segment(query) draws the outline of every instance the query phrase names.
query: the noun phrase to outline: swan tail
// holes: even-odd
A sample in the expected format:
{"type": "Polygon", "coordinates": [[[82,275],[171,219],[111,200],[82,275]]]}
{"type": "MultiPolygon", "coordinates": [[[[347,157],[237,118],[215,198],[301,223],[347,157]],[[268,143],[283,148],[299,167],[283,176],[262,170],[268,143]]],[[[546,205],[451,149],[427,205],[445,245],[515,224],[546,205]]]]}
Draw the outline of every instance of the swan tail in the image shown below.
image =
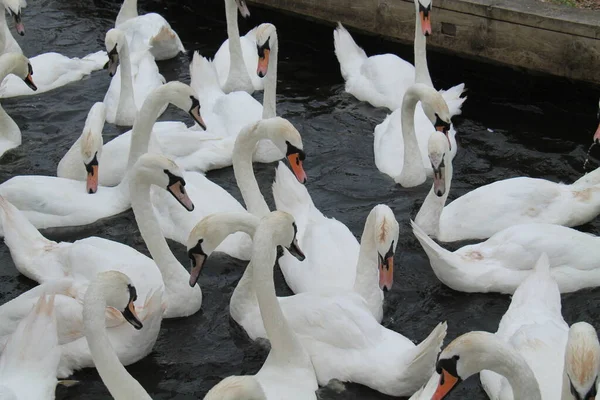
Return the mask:
{"type": "Polygon", "coordinates": [[[358,74],[362,64],[367,58],[367,56],[363,49],[357,45],[348,31],[343,26],[339,21],[338,25],[334,32],[334,43],[335,53],[339,61],[342,75],[345,80],[348,80],[350,76],[358,74]]]}
{"type": "Polygon", "coordinates": [[[414,383],[416,387],[420,387],[425,384],[427,379],[434,373],[436,360],[440,351],[447,333],[447,322],[440,322],[434,329],[427,338],[423,340],[420,344],[416,346],[414,356],[408,363],[406,371],[407,373],[403,376],[403,380],[414,383]]]}
{"type": "Polygon", "coordinates": [[[466,96],[462,97],[461,96],[466,90],[464,85],[466,84],[462,83],[447,90],[439,90],[442,96],[446,102],[448,106],[451,116],[459,115],[463,112],[461,111],[462,105],[467,98],[466,96]]]}
{"type": "Polygon", "coordinates": [[[299,183],[295,176],[285,164],[280,160],[276,173],[274,182],[272,188],[274,198],[277,210],[285,211],[294,216],[298,229],[298,237],[302,237],[306,226],[311,208],[315,209],[311,198],[304,184],[299,183]]]}
{"type": "Polygon", "coordinates": [[[224,94],[220,86],[216,69],[213,62],[204,57],[196,50],[193,55],[190,65],[190,85],[195,92],[202,98],[204,93],[208,90],[216,90],[222,94],[224,94]]]}

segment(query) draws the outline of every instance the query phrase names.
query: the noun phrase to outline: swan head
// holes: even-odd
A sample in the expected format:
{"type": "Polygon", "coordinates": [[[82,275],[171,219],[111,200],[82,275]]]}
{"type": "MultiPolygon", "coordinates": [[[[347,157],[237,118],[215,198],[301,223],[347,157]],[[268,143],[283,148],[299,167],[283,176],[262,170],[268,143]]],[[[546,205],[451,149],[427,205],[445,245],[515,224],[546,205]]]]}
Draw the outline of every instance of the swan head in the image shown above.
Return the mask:
{"type": "Polygon", "coordinates": [[[9,72],[21,78],[29,88],[36,92],[37,88],[32,78],[33,73],[33,69],[27,57],[20,53],[12,53],[6,53],[1,55],[0,58],[1,62],[9,64],[12,67],[9,72]]]}
{"type": "MultiPolygon", "coordinates": [[[[187,84],[177,81],[172,81],[158,87],[153,93],[157,93],[151,97],[157,97],[165,99],[166,101],[187,112],[193,119],[203,130],[207,129],[200,112],[200,103],[194,90],[187,84]]],[[[145,101],[151,101],[148,97],[145,101]]]]}
{"type": "MultiPolygon", "coordinates": [[[[137,299],[137,292],[135,287],[127,275],[117,271],[112,270],[99,273],[91,285],[95,288],[100,288],[107,305],[119,311],[127,321],[137,330],[141,329],[143,326],[136,313],[134,303],[137,299]]],[[[88,290],[84,299],[84,303],[88,302],[90,296],[94,296],[95,290],[88,290]]],[[[84,313],[87,311],[84,306],[84,313]]]]}
{"type": "Polygon", "coordinates": [[[25,32],[24,25],[21,18],[21,0],[4,0],[4,4],[6,9],[11,15],[14,19],[15,23],[15,29],[20,36],[24,36],[25,32]]]}
{"type": "Polygon", "coordinates": [[[228,0],[231,1],[235,1],[235,3],[242,17],[246,18],[250,16],[250,13],[245,0],[228,0]]]}
{"type": "Polygon", "coordinates": [[[428,143],[428,155],[432,166],[434,179],[433,186],[434,193],[439,197],[442,197],[446,192],[446,167],[445,163],[447,158],[446,155],[450,152],[448,142],[444,134],[438,131],[434,131],[430,137],[428,143]]]}
{"type": "Polygon", "coordinates": [[[258,57],[257,75],[262,78],[267,75],[269,62],[270,52],[272,48],[275,48],[277,40],[277,35],[275,25],[268,23],[263,23],[256,28],[256,38],[258,57]]]}
{"type": "Polygon", "coordinates": [[[381,290],[391,290],[393,283],[393,273],[394,257],[399,235],[399,225],[392,210],[387,205],[379,204],[371,210],[371,215],[374,215],[375,219],[374,231],[379,263],[378,265],[379,273],[379,283],[381,290]]]}
{"type": "Polygon", "coordinates": [[[98,161],[102,152],[103,140],[102,133],[105,121],[106,113],[106,109],[103,102],[98,102],[93,105],[88,114],[81,137],[81,153],[84,165],[87,172],[87,178],[86,191],[90,194],[96,193],[98,186],[98,172],[99,165],[98,161]]]}
{"type": "Polygon", "coordinates": [[[419,17],[420,24],[421,26],[421,30],[424,36],[428,36],[432,34],[431,21],[430,17],[431,13],[432,4],[432,0],[415,0],[415,3],[419,17]]]}
{"type": "Polygon", "coordinates": [[[125,33],[119,29],[113,28],[106,33],[105,38],[105,44],[106,50],[108,54],[108,61],[105,67],[108,70],[110,78],[114,76],[116,72],[120,62],[119,53],[127,43],[125,33]]]}
{"type": "Polygon", "coordinates": [[[599,101],[599,106],[597,114],[597,119],[599,123],[599,125],[594,135],[593,140],[595,143],[600,144],[600,103],[599,101]]]}
{"type": "Polygon", "coordinates": [[[172,161],[163,155],[146,153],[139,158],[133,168],[134,174],[134,179],[137,181],[155,185],[165,189],[184,207],[189,211],[194,211],[194,206],[185,189],[186,183],[184,179],[182,170],[172,161]]]}
{"type": "Polygon", "coordinates": [[[188,256],[191,263],[190,278],[189,283],[192,288],[197,282],[203,267],[208,258],[217,247],[231,234],[235,232],[242,231],[247,233],[252,237],[261,219],[247,212],[221,212],[206,216],[193,228],[188,237],[187,246],[188,256]]]}
{"type": "Polygon", "coordinates": [[[204,400],[266,400],[267,398],[262,388],[256,379],[251,376],[231,376],[224,379],[216,385],[208,392],[204,398],[204,400]]]}
{"type": "MultiPolygon", "coordinates": [[[[262,218],[256,230],[255,237],[255,241],[259,241],[267,231],[272,238],[277,248],[277,258],[283,256],[283,246],[296,258],[300,261],[304,260],[305,256],[298,244],[297,239],[297,227],[294,219],[292,215],[286,212],[280,211],[273,211],[262,218]]],[[[263,251],[260,247],[254,246],[255,251],[263,251]]]]}
{"type": "Polygon", "coordinates": [[[567,345],[565,355],[565,370],[569,383],[571,392],[575,400],[591,400],[595,399],[597,391],[596,386],[600,365],[600,345],[596,331],[591,325],[585,322],[580,322],[572,325],[569,330],[567,345]]]}

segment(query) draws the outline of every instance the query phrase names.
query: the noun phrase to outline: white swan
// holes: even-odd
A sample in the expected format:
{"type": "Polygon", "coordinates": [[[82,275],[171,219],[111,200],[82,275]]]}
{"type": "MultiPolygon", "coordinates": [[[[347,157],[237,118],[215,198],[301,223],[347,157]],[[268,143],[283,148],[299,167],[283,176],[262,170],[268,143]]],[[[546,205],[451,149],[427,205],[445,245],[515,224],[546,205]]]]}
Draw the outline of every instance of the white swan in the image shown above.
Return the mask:
{"type": "Polygon", "coordinates": [[[596,144],[600,143],[600,100],[599,102],[599,106],[597,114],[597,119],[599,123],[599,125],[593,137],[593,142],[597,143],[596,144]]]}
{"type": "Polygon", "coordinates": [[[448,107],[442,96],[434,89],[424,84],[417,83],[409,87],[405,92],[401,109],[394,111],[385,122],[375,127],[374,138],[374,149],[375,163],[378,169],[392,178],[397,183],[404,187],[412,187],[417,186],[425,182],[427,176],[432,176],[433,172],[427,149],[429,137],[434,130],[440,130],[446,134],[451,147],[450,156],[453,160],[457,150],[455,132],[449,131],[451,122],[448,107]],[[433,113],[432,118],[435,122],[435,129],[428,118],[424,118],[423,124],[419,125],[420,130],[415,134],[416,121],[415,112],[417,101],[425,105],[425,110],[429,110],[433,113]]]}
{"type": "MultiPolygon", "coordinates": [[[[320,385],[325,385],[332,379],[360,383],[386,394],[401,396],[413,393],[433,370],[433,365],[446,333],[446,323],[439,324],[426,339],[416,346],[407,338],[380,325],[373,316],[366,301],[353,290],[336,289],[317,293],[312,292],[277,298],[284,315],[310,356],[320,385]]],[[[228,234],[240,230],[253,235],[260,218],[247,213],[224,213],[209,216],[201,221],[194,230],[188,243],[188,253],[192,266],[189,284],[194,284],[207,258],[228,234]]],[[[251,339],[268,338],[267,332],[260,318],[265,313],[260,310],[256,299],[257,293],[253,281],[253,265],[251,261],[235,289],[230,304],[230,312],[233,319],[245,329],[251,339]]],[[[294,244],[288,246],[288,250],[294,251],[294,244]]]]}
{"type": "MultiPolygon", "coordinates": [[[[195,150],[186,156],[174,158],[183,169],[203,172],[232,165],[232,153],[236,138],[243,127],[258,120],[276,117],[276,95],[278,52],[278,41],[276,29],[272,24],[265,23],[256,27],[256,44],[254,51],[261,54],[255,65],[257,72],[265,76],[263,105],[246,92],[234,92],[226,94],[219,86],[215,66],[196,52],[190,65],[191,86],[196,90],[201,101],[204,116],[211,130],[201,137],[188,132],[177,139],[195,150]]],[[[281,159],[284,155],[267,141],[261,141],[253,157],[253,161],[268,163],[281,159]]]]}
{"type": "Polygon", "coordinates": [[[244,36],[240,37],[237,13],[238,10],[243,17],[248,17],[250,13],[247,7],[245,0],[225,0],[225,9],[228,39],[224,41],[215,54],[213,62],[217,73],[219,85],[225,93],[237,91],[244,91],[250,94],[257,90],[263,90],[264,86],[264,82],[256,73],[256,67],[258,60],[256,37],[256,28],[252,29],[244,36]]]}
{"type": "Polygon", "coordinates": [[[107,334],[104,322],[104,311],[107,306],[112,307],[120,312],[125,320],[137,330],[148,328],[136,315],[133,303],[136,297],[136,287],[126,275],[116,271],[108,271],[99,274],[89,287],[84,298],[83,315],[86,341],[89,346],[96,369],[114,399],[119,400],[134,399],[138,400],[151,399],[141,385],[127,371],[115,353],[115,346],[107,334]]]}
{"type": "Polygon", "coordinates": [[[556,283],[550,275],[547,257],[543,254],[536,264],[535,272],[523,282],[515,292],[509,308],[503,317],[495,334],[484,332],[470,332],[457,338],[442,351],[436,366],[437,372],[442,375],[437,388],[431,399],[442,400],[461,381],[480,371],[481,383],[490,399],[506,400],[511,399],[551,400],[594,399],[600,360],[600,345],[594,328],[584,323],[575,324],[569,329],[561,314],[560,294],[556,283]]]}
{"type": "MultiPolygon", "coordinates": [[[[366,101],[376,107],[386,107],[393,111],[401,107],[403,96],[408,87],[414,83],[423,83],[433,88],[426,60],[426,37],[432,33],[431,24],[432,0],[414,0],[416,13],[415,24],[414,53],[415,66],[393,54],[376,55],[368,57],[362,48],[358,46],[340,22],[334,32],[334,44],[336,56],[340,64],[341,73],[346,83],[345,90],[361,101],[366,101]]],[[[464,84],[459,84],[446,91],[440,91],[450,108],[451,116],[460,114],[462,104],[465,99],[460,97],[464,89],[464,84]]],[[[418,111],[419,121],[423,120],[420,106],[418,111]]]]}
{"type": "Polygon", "coordinates": [[[137,0],[124,0],[115,22],[115,27],[125,32],[128,41],[132,50],[135,51],[148,47],[153,56],[157,60],[167,60],[175,57],[180,53],[185,51],[182,43],[177,33],[173,30],[168,22],[160,14],[154,13],[149,13],[139,16],[137,10],[137,0]]]}
{"type": "MultiPolygon", "coordinates": [[[[273,278],[273,271],[277,258],[277,245],[291,248],[300,261],[304,257],[297,246],[295,236],[296,230],[293,217],[286,213],[275,211],[262,218],[255,232],[251,264],[248,268],[253,269],[252,284],[266,331],[271,344],[271,349],[265,362],[259,371],[253,376],[227,378],[211,389],[203,399],[214,400],[227,398],[227,392],[235,391],[231,381],[254,379],[262,391],[265,399],[316,400],[317,381],[311,359],[303,347],[300,339],[290,326],[277,300],[273,278]]],[[[256,391],[254,389],[251,397],[246,393],[237,393],[238,398],[256,398],[256,391]]]]}
{"type": "Polygon", "coordinates": [[[55,399],[55,388],[57,383],[56,374],[60,357],[60,350],[58,343],[56,318],[54,308],[54,296],[50,296],[47,300],[44,294],[38,300],[26,317],[19,322],[18,326],[6,344],[0,358],[0,398],[8,400],[25,400],[29,399],[50,400],[55,399]]]}
{"type": "MultiPolygon", "coordinates": [[[[259,140],[268,139],[283,154],[287,154],[287,158],[297,171],[297,179],[304,181],[305,175],[302,165],[304,154],[301,136],[290,122],[279,117],[261,120],[247,126],[241,131],[236,140],[233,158],[234,162],[234,173],[248,211],[260,216],[266,215],[269,210],[261,195],[253,172],[252,161],[252,154],[259,140]]],[[[186,189],[195,206],[194,210],[191,214],[184,211],[171,196],[166,195],[159,190],[152,190],[152,202],[156,209],[162,231],[166,237],[183,244],[187,243],[189,234],[199,220],[209,214],[220,212],[245,211],[244,207],[230,194],[221,187],[208,179],[201,173],[191,171],[184,174],[187,184],[186,189]]],[[[251,244],[248,236],[244,234],[237,234],[227,239],[218,250],[224,252],[236,258],[248,260],[250,256],[251,244]]]]}
{"type": "MultiPolygon", "coordinates": [[[[109,75],[113,78],[103,100],[106,106],[106,121],[120,126],[133,126],[137,112],[144,102],[147,96],[155,89],[165,83],[164,77],[160,74],[153,56],[146,50],[140,50],[130,53],[128,44],[123,31],[113,28],[106,33],[105,43],[109,58],[108,65],[109,75]]],[[[159,115],[165,110],[163,108],[159,115]]]]}
{"type": "Polygon", "coordinates": [[[485,239],[513,225],[529,223],[548,223],[571,227],[581,225],[595,218],[600,212],[600,168],[584,176],[571,185],[556,183],[543,179],[524,177],[519,177],[502,180],[480,187],[456,199],[444,207],[450,188],[452,176],[452,161],[449,156],[448,142],[441,132],[433,132],[429,144],[429,155],[434,173],[434,183],[415,219],[416,224],[428,235],[444,242],[471,239],[485,239]]]}
{"type": "MultiPolygon", "coordinates": [[[[96,70],[102,69],[108,59],[105,51],[101,50],[81,58],[70,58],[55,52],[43,53],[30,58],[29,61],[36,73],[35,78],[37,89],[36,94],[44,93],[72,82],[81,80],[85,76],[96,70]]],[[[0,84],[0,98],[6,98],[35,94],[21,83],[21,79],[10,75],[3,78],[0,84]]],[[[23,53],[20,47],[12,35],[6,22],[6,18],[4,14],[0,18],[0,54],[11,52],[23,53]]],[[[5,7],[20,21],[21,16],[21,6],[19,0],[4,0],[5,7]]],[[[22,23],[19,22],[16,26],[24,29],[22,23]]]]}
{"type": "MultiPolygon", "coordinates": [[[[21,84],[28,86],[28,90],[38,90],[33,81],[32,76],[33,71],[28,59],[20,53],[8,53],[0,55],[0,78],[13,74],[21,79],[21,84]]],[[[21,143],[21,132],[18,126],[12,118],[0,106],[0,158],[8,150],[18,147],[21,143]]]]}
{"type": "MultiPolygon", "coordinates": [[[[117,187],[99,187],[98,192],[92,195],[85,191],[86,183],[68,179],[46,176],[27,175],[14,177],[0,185],[0,194],[21,211],[37,229],[45,228],[88,225],[100,219],[114,215],[127,210],[130,206],[129,178],[124,179],[117,187]]],[[[148,97],[140,110],[133,129],[131,146],[128,159],[128,178],[131,174],[131,169],[139,157],[147,152],[151,129],[161,110],[170,103],[189,113],[199,124],[203,124],[200,115],[199,103],[192,90],[188,85],[174,81],[161,86],[153,91],[148,97]]],[[[99,163],[99,174],[102,174],[102,167],[99,163]]],[[[0,236],[2,231],[0,226],[0,236]]]]}

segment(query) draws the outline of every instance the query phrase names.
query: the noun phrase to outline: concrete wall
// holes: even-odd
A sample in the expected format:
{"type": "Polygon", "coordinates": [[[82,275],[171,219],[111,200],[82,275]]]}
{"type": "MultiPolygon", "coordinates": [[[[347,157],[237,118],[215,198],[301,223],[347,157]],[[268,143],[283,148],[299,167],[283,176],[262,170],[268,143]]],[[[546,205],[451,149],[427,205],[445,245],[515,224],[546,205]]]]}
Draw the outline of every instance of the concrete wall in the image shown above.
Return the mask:
{"type": "MultiPolygon", "coordinates": [[[[600,12],[563,7],[531,0],[433,0],[432,25],[434,34],[428,38],[428,47],[443,49],[461,55],[544,72],[569,78],[600,84],[600,12]]],[[[253,4],[266,6],[328,22],[342,22],[345,26],[406,42],[412,42],[414,35],[415,7],[413,0],[248,0],[253,4]]]]}

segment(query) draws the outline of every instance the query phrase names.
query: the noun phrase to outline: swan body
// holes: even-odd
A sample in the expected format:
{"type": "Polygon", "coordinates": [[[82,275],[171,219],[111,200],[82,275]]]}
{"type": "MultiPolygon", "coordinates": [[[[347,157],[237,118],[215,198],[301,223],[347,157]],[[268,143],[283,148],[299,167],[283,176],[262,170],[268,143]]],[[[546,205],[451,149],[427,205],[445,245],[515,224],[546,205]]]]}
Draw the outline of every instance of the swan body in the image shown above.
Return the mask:
{"type": "MultiPolygon", "coordinates": [[[[38,229],[56,227],[78,226],[90,224],[100,219],[114,215],[129,209],[131,202],[129,189],[128,176],[116,187],[99,187],[98,192],[90,196],[86,191],[86,183],[63,178],[31,175],[14,177],[0,185],[0,194],[24,214],[29,221],[38,229]]],[[[159,87],[146,99],[133,128],[131,145],[128,160],[129,175],[134,164],[141,155],[147,152],[152,127],[162,109],[170,102],[189,113],[199,124],[203,125],[199,112],[199,103],[189,85],[174,81],[159,87]]],[[[98,165],[100,176],[102,166],[98,165]]]]}
{"type": "MultiPolygon", "coordinates": [[[[185,169],[203,172],[232,165],[232,153],[236,138],[244,126],[262,119],[268,119],[276,116],[276,92],[277,76],[278,42],[276,30],[272,24],[261,24],[256,29],[256,43],[262,55],[256,65],[265,79],[263,106],[246,92],[232,92],[227,94],[220,88],[214,65],[195,52],[190,68],[191,85],[196,91],[202,103],[203,113],[209,126],[213,127],[209,138],[203,138],[192,137],[196,144],[189,143],[195,150],[185,157],[180,157],[175,160],[185,169]]],[[[261,141],[253,157],[253,161],[268,163],[281,159],[283,155],[277,148],[267,141],[261,141]]]]}
{"type": "MultiPolygon", "coordinates": [[[[271,343],[271,349],[264,364],[254,376],[244,379],[254,379],[261,389],[265,399],[316,400],[317,381],[311,360],[296,334],[290,327],[276,297],[273,276],[273,268],[276,262],[276,246],[295,247],[295,253],[301,260],[303,256],[296,245],[294,221],[289,214],[276,211],[263,218],[256,229],[251,262],[253,270],[252,284],[256,292],[256,296],[268,337],[271,343]]],[[[212,388],[206,396],[205,400],[228,398],[226,392],[231,391],[231,377],[212,388]]],[[[255,395],[258,390],[254,389],[249,395],[240,393],[237,398],[262,398],[255,395]]]]}
{"type": "MultiPolygon", "coordinates": [[[[165,79],[159,72],[154,58],[151,53],[143,49],[130,53],[128,42],[123,31],[113,28],[107,32],[105,39],[106,48],[109,53],[109,73],[112,79],[104,98],[104,102],[106,106],[106,121],[120,126],[132,126],[138,111],[149,94],[155,89],[165,83],[165,79]]],[[[159,115],[165,110],[163,108],[159,115]]]]}
{"type": "MultiPolygon", "coordinates": [[[[426,339],[417,346],[409,339],[395,332],[382,327],[372,314],[365,299],[358,293],[352,290],[334,290],[319,293],[309,292],[287,297],[278,297],[279,306],[291,327],[310,356],[320,385],[325,385],[332,379],[360,383],[386,394],[401,396],[411,394],[424,382],[423,377],[429,376],[433,370],[433,364],[446,333],[446,323],[438,325],[426,339]]],[[[196,226],[188,243],[188,254],[192,260],[191,284],[195,284],[206,259],[228,234],[239,230],[254,236],[260,218],[247,213],[225,213],[208,216],[196,226]]],[[[253,263],[251,262],[235,289],[230,304],[230,311],[233,319],[242,326],[253,340],[270,337],[261,320],[264,311],[260,310],[256,298],[258,294],[253,285],[253,263]]],[[[289,246],[288,250],[293,254],[294,246],[289,246]]]]}
{"type": "Polygon", "coordinates": [[[535,223],[515,225],[498,232],[482,243],[465,246],[452,253],[434,242],[418,225],[411,221],[415,235],[428,255],[431,264],[438,279],[454,290],[468,292],[496,292],[512,294],[523,280],[532,273],[532,266],[542,253],[547,253],[550,262],[551,274],[556,281],[561,293],[567,293],[587,288],[600,286],[599,238],[576,230],[558,225],[535,223]]]}
{"type": "Polygon", "coordinates": [[[38,301],[25,318],[20,321],[15,331],[6,344],[0,358],[0,397],[4,399],[30,399],[51,400],[55,399],[55,388],[57,383],[56,374],[61,353],[58,343],[56,318],[54,307],[54,295],[48,298],[44,295],[39,297],[38,301]]]}
{"type": "Polygon", "coordinates": [[[177,33],[173,30],[168,22],[160,14],[154,13],[150,13],[139,16],[137,12],[137,0],[124,0],[119,13],[116,19],[115,27],[125,32],[127,39],[133,51],[148,48],[152,55],[157,60],[165,60],[173,58],[185,51],[182,43],[177,33]]]}
{"type": "MultiPolygon", "coordinates": [[[[21,79],[21,85],[28,86],[28,90],[37,90],[31,76],[31,65],[26,57],[18,53],[9,53],[0,55],[0,80],[12,73],[21,79]]],[[[14,120],[0,106],[0,158],[8,150],[18,147],[21,143],[21,133],[20,129],[14,120]]]]}
{"type": "Polygon", "coordinates": [[[432,168],[439,171],[439,178],[434,177],[434,184],[417,215],[415,221],[427,235],[445,242],[469,239],[485,239],[500,231],[514,225],[529,223],[547,223],[571,227],[581,225],[595,218],[600,211],[600,169],[593,171],[572,184],[568,185],[537,178],[521,177],[506,179],[482,186],[456,199],[444,207],[451,184],[452,174],[452,165],[447,145],[442,134],[434,133],[430,138],[429,152],[432,168]]]}
{"type": "Polygon", "coordinates": [[[432,399],[441,400],[459,381],[481,371],[480,375],[483,388],[491,399],[507,400],[512,399],[530,399],[534,400],[549,399],[594,399],[596,380],[599,371],[600,349],[595,329],[586,324],[574,324],[570,329],[562,317],[560,295],[557,284],[550,275],[548,259],[544,253],[536,263],[535,270],[519,287],[515,292],[508,310],[502,318],[495,334],[484,332],[470,332],[457,338],[443,350],[437,362],[437,372],[443,375],[432,399]],[[572,396],[572,391],[577,391],[577,397],[572,396]]]}

